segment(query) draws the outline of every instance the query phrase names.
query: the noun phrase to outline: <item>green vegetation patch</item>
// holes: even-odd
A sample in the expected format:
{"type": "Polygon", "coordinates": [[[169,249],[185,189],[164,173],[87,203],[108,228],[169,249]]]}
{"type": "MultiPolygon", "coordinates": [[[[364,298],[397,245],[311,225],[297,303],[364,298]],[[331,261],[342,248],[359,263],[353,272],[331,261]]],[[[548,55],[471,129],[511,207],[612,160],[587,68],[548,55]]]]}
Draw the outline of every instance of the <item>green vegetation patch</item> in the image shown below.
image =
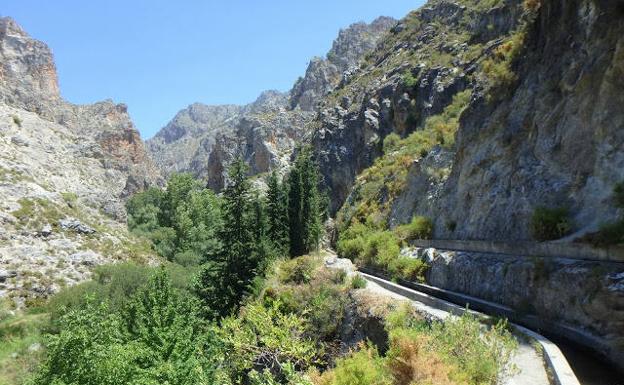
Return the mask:
{"type": "MultiPolygon", "coordinates": [[[[359,223],[355,223],[341,234],[337,247],[338,253],[342,256],[353,260],[356,264],[382,270],[388,273],[394,278],[424,282],[425,274],[429,266],[420,259],[400,255],[401,247],[405,242],[396,232],[416,234],[405,229],[411,226],[399,227],[393,231],[376,228],[359,223]]],[[[428,222],[428,220],[417,217],[412,223],[428,222]]]]}
{"type": "Polygon", "coordinates": [[[572,229],[572,224],[569,217],[569,211],[567,208],[559,207],[554,208],[538,207],[534,211],[531,220],[531,233],[534,238],[539,241],[545,241],[559,239],[570,233],[572,229]]]}
{"type": "Polygon", "coordinates": [[[48,323],[47,315],[36,311],[32,311],[25,313],[10,313],[5,309],[7,302],[0,303],[0,385],[9,385],[25,383],[37,366],[44,353],[42,331],[48,323]]]}

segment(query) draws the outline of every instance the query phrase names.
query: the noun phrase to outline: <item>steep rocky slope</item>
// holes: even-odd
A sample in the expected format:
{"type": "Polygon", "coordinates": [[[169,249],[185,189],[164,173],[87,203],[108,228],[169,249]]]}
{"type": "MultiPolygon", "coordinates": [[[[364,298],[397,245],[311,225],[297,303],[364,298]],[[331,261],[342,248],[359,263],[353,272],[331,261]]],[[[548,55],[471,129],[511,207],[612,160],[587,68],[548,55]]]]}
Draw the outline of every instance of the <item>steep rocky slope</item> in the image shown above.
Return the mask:
{"type": "Polygon", "coordinates": [[[622,52],[622,2],[582,1],[569,2],[500,0],[484,7],[485,2],[432,1],[400,22],[347,84],[331,93],[322,104],[313,140],[332,198],[334,212],[347,200],[342,212],[346,219],[378,210],[391,225],[408,222],[413,215],[424,215],[435,221],[434,237],[444,238],[507,240],[530,240],[530,217],[537,206],[568,208],[574,232],[584,233],[618,217],[611,198],[614,185],[624,178],[622,162],[624,152],[622,90],[624,85],[622,52]],[[401,151],[415,141],[414,136],[384,154],[383,139],[392,132],[404,137],[417,130],[425,137],[429,131],[450,133],[449,138],[428,138],[425,146],[422,139],[417,153],[401,151]]]}
{"type": "Polygon", "coordinates": [[[218,190],[222,188],[227,166],[235,156],[241,155],[250,163],[252,174],[261,174],[273,169],[283,169],[287,166],[295,145],[306,138],[308,124],[313,120],[315,107],[324,96],[338,86],[364,55],[372,49],[383,35],[397,21],[387,17],[381,17],[368,24],[356,23],[341,31],[326,58],[312,58],[305,75],[297,81],[290,92],[265,91],[254,103],[243,106],[208,106],[197,103],[179,112],[172,121],[147,142],[150,153],[165,175],[175,171],[187,171],[207,180],[210,187],[218,190]]]}
{"type": "Polygon", "coordinates": [[[31,38],[11,18],[0,18],[0,202],[0,297],[10,296],[19,304],[34,295],[46,295],[62,286],[86,279],[92,266],[106,262],[134,257],[144,259],[149,256],[149,247],[128,235],[123,222],[125,215],[123,198],[150,185],[161,184],[161,179],[128,115],[125,106],[106,101],[90,105],[72,105],[60,97],[55,67],[51,52],[45,44],[31,38]]]}

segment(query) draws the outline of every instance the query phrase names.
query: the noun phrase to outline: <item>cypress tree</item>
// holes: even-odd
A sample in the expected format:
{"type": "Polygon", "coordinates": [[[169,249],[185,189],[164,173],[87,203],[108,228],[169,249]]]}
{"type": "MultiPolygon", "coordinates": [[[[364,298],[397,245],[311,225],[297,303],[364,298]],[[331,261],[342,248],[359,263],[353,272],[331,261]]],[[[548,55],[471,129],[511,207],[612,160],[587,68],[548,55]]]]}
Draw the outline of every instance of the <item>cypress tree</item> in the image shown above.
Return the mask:
{"type": "Polygon", "coordinates": [[[312,151],[308,148],[304,148],[298,155],[293,168],[290,173],[288,180],[289,188],[289,205],[290,233],[291,256],[296,256],[304,254],[318,248],[319,243],[322,231],[322,200],[318,189],[319,177],[318,168],[312,156],[312,151]]]}
{"type": "Polygon", "coordinates": [[[273,171],[268,179],[267,204],[266,202],[267,218],[267,237],[274,251],[278,256],[282,256],[289,252],[289,248],[290,230],[288,216],[288,195],[285,184],[280,182],[275,171],[273,171]]]}
{"type": "Polygon", "coordinates": [[[297,161],[291,170],[288,177],[288,209],[289,225],[290,255],[292,256],[298,256],[304,254],[302,216],[302,186],[301,173],[297,161]]]}

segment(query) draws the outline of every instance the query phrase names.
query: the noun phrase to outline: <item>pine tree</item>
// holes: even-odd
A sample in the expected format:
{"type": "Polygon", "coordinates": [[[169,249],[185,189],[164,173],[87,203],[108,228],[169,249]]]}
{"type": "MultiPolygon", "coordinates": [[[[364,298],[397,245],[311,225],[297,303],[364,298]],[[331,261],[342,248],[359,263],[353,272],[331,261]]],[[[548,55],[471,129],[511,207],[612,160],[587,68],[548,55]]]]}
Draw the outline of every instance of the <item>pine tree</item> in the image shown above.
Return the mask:
{"type": "Polygon", "coordinates": [[[286,255],[289,250],[289,238],[288,203],[288,195],[285,184],[280,182],[274,170],[268,178],[267,205],[267,237],[275,253],[280,256],[286,255]]]}
{"type": "Polygon", "coordinates": [[[247,166],[242,159],[237,159],[230,167],[228,176],[229,182],[223,194],[222,215],[222,228],[218,235],[222,246],[222,252],[204,265],[195,285],[198,293],[208,307],[208,316],[215,318],[225,316],[237,308],[258,270],[265,256],[262,251],[263,247],[256,244],[258,233],[254,231],[256,224],[253,201],[247,176],[247,166]]]}

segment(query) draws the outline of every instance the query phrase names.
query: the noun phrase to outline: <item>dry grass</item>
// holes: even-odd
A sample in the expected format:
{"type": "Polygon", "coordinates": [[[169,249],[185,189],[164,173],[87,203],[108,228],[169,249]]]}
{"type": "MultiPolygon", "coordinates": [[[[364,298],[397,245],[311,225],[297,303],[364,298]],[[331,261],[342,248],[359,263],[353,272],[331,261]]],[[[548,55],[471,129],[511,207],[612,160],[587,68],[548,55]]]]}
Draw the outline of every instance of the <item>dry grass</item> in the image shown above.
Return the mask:
{"type": "Polygon", "coordinates": [[[395,384],[425,384],[448,385],[454,385],[459,384],[452,380],[452,374],[455,369],[439,357],[433,354],[426,349],[427,344],[425,342],[426,337],[422,336],[417,339],[405,336],[401,336],[396,338],[392,341],[393,349],[387,362],[387,366],[392,375],[395,384]]]}

